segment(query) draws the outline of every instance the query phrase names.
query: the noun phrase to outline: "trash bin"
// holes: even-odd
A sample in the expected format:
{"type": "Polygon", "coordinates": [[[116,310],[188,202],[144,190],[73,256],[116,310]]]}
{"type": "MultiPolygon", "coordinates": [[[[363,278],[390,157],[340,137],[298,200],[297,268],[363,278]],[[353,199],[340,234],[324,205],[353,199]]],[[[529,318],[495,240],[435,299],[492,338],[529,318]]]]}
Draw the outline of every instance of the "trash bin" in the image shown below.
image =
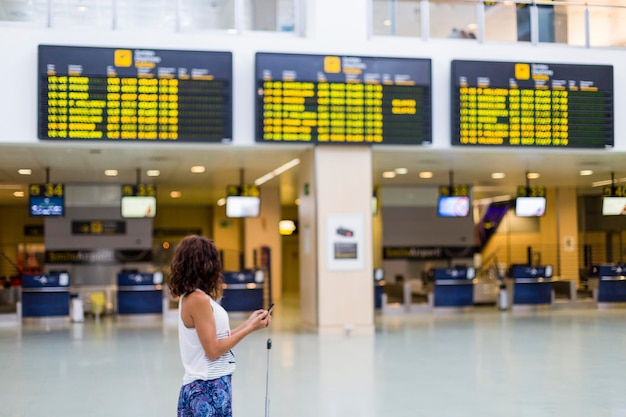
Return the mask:
{"type": "Polygon", "coordinates": [[[84,306],[82,300],[78,294],[72,294],[71,296],[70,313],[70,317],[72,322],[84,322],[84,306]]]}
{"type": "Polygon", "coordinates": [[[91,297],[91,304],[92,312],[98,320],[104,311],[106,302],[104,294],[100,292],[96,292],[91,294],[90,299],[91,297]]]}

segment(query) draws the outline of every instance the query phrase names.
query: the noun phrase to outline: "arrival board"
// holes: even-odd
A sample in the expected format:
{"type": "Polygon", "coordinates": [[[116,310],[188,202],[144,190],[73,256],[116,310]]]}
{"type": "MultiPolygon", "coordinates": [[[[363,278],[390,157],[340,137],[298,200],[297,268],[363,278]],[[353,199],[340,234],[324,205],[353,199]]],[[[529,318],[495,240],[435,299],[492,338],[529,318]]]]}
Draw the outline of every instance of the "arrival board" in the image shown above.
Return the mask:
{"type": "Polygon", "coordinates": [[[39,45],[39,118],[38,133],[40,139],[59,140],[103,140],[169,142],[176,141],[229,143],[232,137],[232,54],[228,52],[175,51],[167,50],[51,46],[39,45]]]}
{"type": "Polygon", "coordinates": [[[468,146],[503,146],[577,148],[609,148],[614,146],[613,88],[613,66],[462,61],[452,61],[452,130],[451,141],[453,145],[468,146]]]}
{"type": "Polygon", "coordinates": [[[323,55],[312,55],[257,53],[256,58],[256,142],[336,143],[421,145],[431,143],[431,59],[390,58],[323,55]]]}

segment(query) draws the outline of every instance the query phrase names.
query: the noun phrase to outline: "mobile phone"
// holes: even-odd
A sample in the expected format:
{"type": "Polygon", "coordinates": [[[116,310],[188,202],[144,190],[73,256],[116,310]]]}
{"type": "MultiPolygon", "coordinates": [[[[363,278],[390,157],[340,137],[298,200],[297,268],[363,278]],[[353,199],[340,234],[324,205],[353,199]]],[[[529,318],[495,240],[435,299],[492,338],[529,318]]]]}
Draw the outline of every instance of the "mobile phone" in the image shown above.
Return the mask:
{"type": "Polygon", "coordinates": [[[274,303],[271,303],[268,309],[267,310],[270,315],[271,315],[272,311],[274,307],[274,303]]]}

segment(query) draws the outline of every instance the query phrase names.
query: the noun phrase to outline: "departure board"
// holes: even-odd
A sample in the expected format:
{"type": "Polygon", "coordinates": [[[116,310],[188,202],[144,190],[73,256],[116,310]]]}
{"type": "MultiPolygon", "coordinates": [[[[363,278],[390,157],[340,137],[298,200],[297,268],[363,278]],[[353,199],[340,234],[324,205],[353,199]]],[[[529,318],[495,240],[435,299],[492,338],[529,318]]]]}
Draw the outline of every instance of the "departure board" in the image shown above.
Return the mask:
{"type": "Polygon", "coordinates": [[[53,46],[39,45],[39,84],[38,135],[40,139],[57,140],[104,140],[170,142],[175,141],[229,143],[232,137],[232,54],[228,52],[212,52],[53,46]]]}
{"type": "Polygon", "coordinates": [[[256,141],[284,143],[391,144],[418,145],[431,143],[431,59],[364,57],[348,56],[257,53],[256,58],[256,141]]]}
{"type": "Polygon", "coordinates": [[[613,66],[498,62],[452,61],[452,145],[469,146],[510,146],[564,148],[611,148],[614,144],[613,87],[613,66]]]}

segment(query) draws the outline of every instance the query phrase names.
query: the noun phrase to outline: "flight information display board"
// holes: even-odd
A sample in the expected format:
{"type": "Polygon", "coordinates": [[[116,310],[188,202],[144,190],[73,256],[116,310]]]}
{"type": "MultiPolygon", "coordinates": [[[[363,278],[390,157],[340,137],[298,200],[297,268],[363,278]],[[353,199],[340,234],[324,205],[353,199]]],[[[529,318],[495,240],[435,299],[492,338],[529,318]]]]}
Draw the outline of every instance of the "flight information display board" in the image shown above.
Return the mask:
{"type": "Polygon", "coordinates": [[[256,142],[265,142],[389,144],[416,145],[432,143],[431,92],[431,59],[364,57],[328,55],[315,55],[256,53],[256,142]]]}
{"type": "Polygon", "coordinates": [[[232,142],[232,53],[225,52],[182,51],[55,46],[39,45],[38,132],[39,139],[60,140],[102,140],[171,142],[175,141],[225,143],[232,142]]]}
{"type": "Polygon", "coordinates": [[[611,148],[614,144],[613,87],[613,66],[499,62],[452,61],[452,145],[471,146],[505,146],[571,148],[611,148]]]}

